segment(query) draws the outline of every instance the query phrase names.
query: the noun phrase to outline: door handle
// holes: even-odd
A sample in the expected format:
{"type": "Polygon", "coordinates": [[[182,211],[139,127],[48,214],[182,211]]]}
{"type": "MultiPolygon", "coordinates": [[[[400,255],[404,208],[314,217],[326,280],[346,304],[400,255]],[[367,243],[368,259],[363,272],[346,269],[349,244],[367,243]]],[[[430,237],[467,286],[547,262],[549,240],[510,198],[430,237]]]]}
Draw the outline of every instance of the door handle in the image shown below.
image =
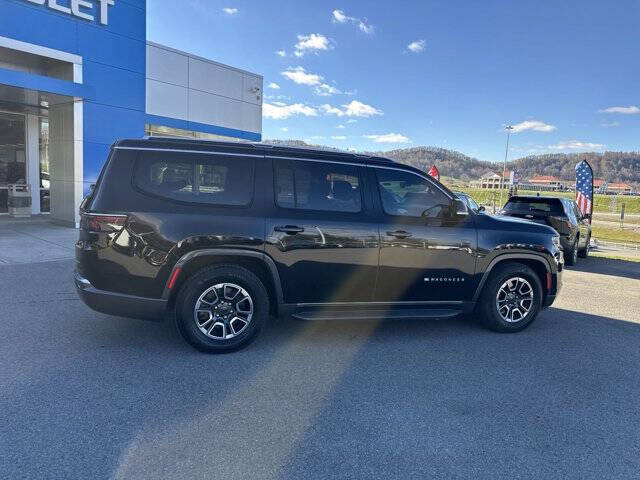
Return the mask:
{"type": "Polygon", "coordinates": [[[285,233],[289,234],[294,235],[298,233],[304,232],[304,228],[296,226],[291,225],[287,225],[285,226],[278,226],[274,227],[274,231],[279,232],[285,233]]]}
{"type": "Polygon", "coordinates": [[[400,230],[396,231],[391,231],[387,232],[387,235],[390,236],[397,237],[395,238],[402,239],[407,238],[412,236],[412,234],[406,231],[400,230]]]}

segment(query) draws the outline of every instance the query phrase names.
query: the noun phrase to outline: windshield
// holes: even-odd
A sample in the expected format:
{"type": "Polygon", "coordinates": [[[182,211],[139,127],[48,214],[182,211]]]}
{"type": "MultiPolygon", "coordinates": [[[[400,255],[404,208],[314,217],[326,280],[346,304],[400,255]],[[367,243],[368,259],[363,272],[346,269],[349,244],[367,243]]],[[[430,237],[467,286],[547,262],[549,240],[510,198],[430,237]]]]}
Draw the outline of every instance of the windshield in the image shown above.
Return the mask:
{"type": "Polygon", "coordinates": [[[533,200],[523,199],[513,199],[508,201],[503,210],[505,212],[539,212],[556,215],[562,215],[563,213],[562,206],[559,200],[555,199],[537,199],[533,200]]]}

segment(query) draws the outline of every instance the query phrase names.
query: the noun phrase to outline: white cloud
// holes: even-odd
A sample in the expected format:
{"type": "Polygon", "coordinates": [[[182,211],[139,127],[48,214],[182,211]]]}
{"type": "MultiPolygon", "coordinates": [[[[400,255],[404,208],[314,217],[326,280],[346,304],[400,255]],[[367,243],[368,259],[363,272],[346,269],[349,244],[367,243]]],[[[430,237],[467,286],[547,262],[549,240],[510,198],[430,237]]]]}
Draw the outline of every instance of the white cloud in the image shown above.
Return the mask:
{"type": "Polygon", "coordinates": [[[277,53],[275,54],[281,57],[285,57],[286,55],[286,51],[281,49],[282,50],[278,50],[274,53],[277,53]]]}
{"type": "Polygon", "coordinates": [[[574,140],[570,141],[566,141],[560,142],[556,144],[548,146],[549,149],[554,150],[599,150],[605,147],[605,145],[596,143],[578,141],[574,140]]]}
{"type": "Polygon", "coordinates": [[[390,133],[386,134],[377,134],[365,135],[363,137],[371,140],[376,143],[411,143],[410,139],[404,135],[397,133],[390,133]]]}
{"type": "Polygon", "coordinates": [[[350,101],[350,103],[343,105],[345,115],[352,117],[352,116],[359,117],[368,117],[376,115],[383,115],[383,112],[377,109],[370,105],[365,104],[356,100],[350,101]]]}
{"type": "Polygon", "coordinates": [[[364,20],[360,20],[358,26],[361,31],[366,34],[373,34],[374,32],[375,27],[373,25],[369,24],[366,23],[366,19],[362,19],[364,20]]]}
{"type": "Polygon", "coordinates": [[[352,17],[350,17],[344,14],[345,13],[341,10],[335,9],[332,13],[333,17],[333,21],[339,23],[347,23],[345,22],[356,20],[352,17]]]}
{"type": "Polygon", "coordinates": [[[357,123],[357,120],[355,119],[349,119],[348,118],[347,123],[351,124],[353,123],[357,123]]]}
{"type": "Polygon", "coordinates": [[[513,128],[512,133],[517,133],[528,130],[533,130],[539,132],[550,132],[556,130],[555,126],[536,120],[527,120],[512,126],[513,128]]]}
{"type": "Polygon", "coordinates": [[[232,15],[236,14],[238,11],[238,9],[236,8],[224,7],[226,8],[222,8],[222,11],[227,14],[232,15]]]}
{"type": "Polygon", "coordinates": [[[425,50],[425,40],[422,39],[411,42],[407,47],[407,48],[410,52],[415,53],[419,53],[425,50]]]}
{"type": "Polygon", "coordinates": [[[612,122],[605,122],[601,123],[601,126],[605,128],[611,128],[618,127],[622,124],[620,122],[616,121],[612,122]]]}
{"type": "Polygon", "coordinates": [[[608,113],[625,114],[629,115],[630,114],[640,114],[640,107],[633,105],[630,106],[617,106],[605,108],[600,110],[600,113],[608,113]]]}
{"type": "Polygon", "coordinates": [[[285,77],[297,84],[307,85],[312,86],[320,85],[322,83],[323,77],[319,75],[306,72],[304,68],[300,66],[294,68],[289,68],[285,71],[280,73],[285,77]]]}
{"type": "Polygon", "coordinates": [[[315,87],[314,91],[316,95],[321,96],[330,96],[336,94],[341,94],[342,92],[338,89],[337,88],[330,85],[324,83],[320,85],[315,87]]]}
{"type": "Polygon", "coordinates": [[[335,140],[346,140],[347,138],[346,136],[342,135],[335,135],[330,137],[332,138],[330,139],[335,140]]]}
{"type": "MultiPolygon", "coordinates": [[[[365,104],[354,99],[352,102],[342,105],[342,108],[331,106],[333,105],[325,104],[321,105],[320,108],[326,115],[335,115],[339,117],[347,116],[348,117],[370,117],[376,115],[383,115],[383,112],[370,105],[365,104]]],[[[355,122],[348,121],[348,123],[353,123],[355,122]]]]}
{"type": "Polygon", "coordinates": [[[271,82],[268,84],[268,88],[273,89],[280,89],[280,87],[277,83],[273,82],[271,82]]]}
{"type": "Polygon", "coordinates": [[[335,115],[339,117],[341,117],[345,115],[345,114],[340,108],[332,106],[328,104],[324,104],[320,106],[320,108],[325,114],[330,115],[335,115]]]}
{"type": "Polygon", "coordinates": [[[335,127],[338,129],[343,129],[347,128],[342,124],[340,124],[335,127]]]}
{"type": "Polygon", "coordinates": [[[263,117],[277,120],[286,119],[294,115],[313,116],[317,116],[318,114],[317,110],[313,107],[299,103],[292,104],[288,105],[281,102],[276,102],[272,103],[263,103],[263,117]]]}
{"type": "Polygon", "coordinates": [[[319,135],[316,135],[309,137],[314,140],[321,140],[326,138],[326,137],[319,135]]]}
{"type": "Polygon", "coordinates": [[[358,26],[358,29],[362,32],[366,34],[374,34],[375,27],[367,22],[367,18],[362,18],[362,19],[346,15],[343,10],[334,10],[332,13],[333,19],[331,20],[335,23],[339,23],[343,24],[347,23],[351,23],[358,26]]]}
{"type": "Polygon", "coordinates": [[[284,132],[288,132],[289,131],[288,127],[282,127],[281,126],[280,131],[284,132]]]}
{"type": "Polygon", "coordinates": [[[308,35],[297,35],[298,41],[294,46],[295,50],[294,55],[301,57],[307,53],[312,52],[316,53],[319,51],[325,51],[333,48],[333,42],[322,34],[313,33],[308,35]]]}

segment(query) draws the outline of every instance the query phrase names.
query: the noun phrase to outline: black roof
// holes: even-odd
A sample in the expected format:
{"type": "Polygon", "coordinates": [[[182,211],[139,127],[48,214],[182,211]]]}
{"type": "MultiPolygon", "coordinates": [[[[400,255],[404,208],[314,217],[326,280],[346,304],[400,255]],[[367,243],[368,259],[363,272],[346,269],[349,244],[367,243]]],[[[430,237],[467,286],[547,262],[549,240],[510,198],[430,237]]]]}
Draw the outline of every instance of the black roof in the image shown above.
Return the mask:
{"type": "MultiPolygon", "coordinates": [[[[256,142],[217,141],[169,137],[152,136],[139,139],[123,139],[115,142],[113,147],[141,149],[149,148],[172,149],[185,149],[197,151],[207,151],[212,150],[228,152],[301,158],[330,159],[334,161],[339,161],[369,164],[397,164],[393,160],[383,157],[346,152],[337,152],[296,146],[274,145],[256,142]]],[[[408,169],[415,170],[411,167],[402,165],[408,169]]]]}
{"type": "Polygon", "coordinates": [[[568,200],[572,200],[565,197],[546,195],[539,195],[541,196],[533,195],[513,195],[507,200],[511,200],[513,199],[530,201],[551,200],[561,200],[563,199],[568,200]]]}

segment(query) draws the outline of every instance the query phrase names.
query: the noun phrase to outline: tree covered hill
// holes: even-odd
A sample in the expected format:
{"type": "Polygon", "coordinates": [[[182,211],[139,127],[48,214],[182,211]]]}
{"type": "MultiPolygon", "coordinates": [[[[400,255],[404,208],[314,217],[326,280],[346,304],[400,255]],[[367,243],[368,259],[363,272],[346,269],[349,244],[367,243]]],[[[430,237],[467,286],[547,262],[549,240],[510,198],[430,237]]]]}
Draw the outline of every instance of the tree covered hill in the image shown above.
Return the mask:
{"type": "MultiPolygon", "coordinates": [[[[567,153],[555,153],[527,156],[507,163],[507,169],[516,171],[522,180],[538,175],[552,175],[565,180],[575,180],[575,164],[584,159],[590,163],[597,178],[602,178],[609,182],[625,182],[640,188],[640,152],[567,153]]],[[[435,163],[442,175],[467,181],[477,179],[488,171],[500,172],[503,164],[479,160],[456,151],[435,147],[421,146],[385,151],[363,152],[394,159],[399,162],[411,165],[426,171],[435,163]]],[[[267,143],[319,148],[331,151],[338,151],[333,147],[310,145],[300,140],[268,140],[267,143]]]]}

